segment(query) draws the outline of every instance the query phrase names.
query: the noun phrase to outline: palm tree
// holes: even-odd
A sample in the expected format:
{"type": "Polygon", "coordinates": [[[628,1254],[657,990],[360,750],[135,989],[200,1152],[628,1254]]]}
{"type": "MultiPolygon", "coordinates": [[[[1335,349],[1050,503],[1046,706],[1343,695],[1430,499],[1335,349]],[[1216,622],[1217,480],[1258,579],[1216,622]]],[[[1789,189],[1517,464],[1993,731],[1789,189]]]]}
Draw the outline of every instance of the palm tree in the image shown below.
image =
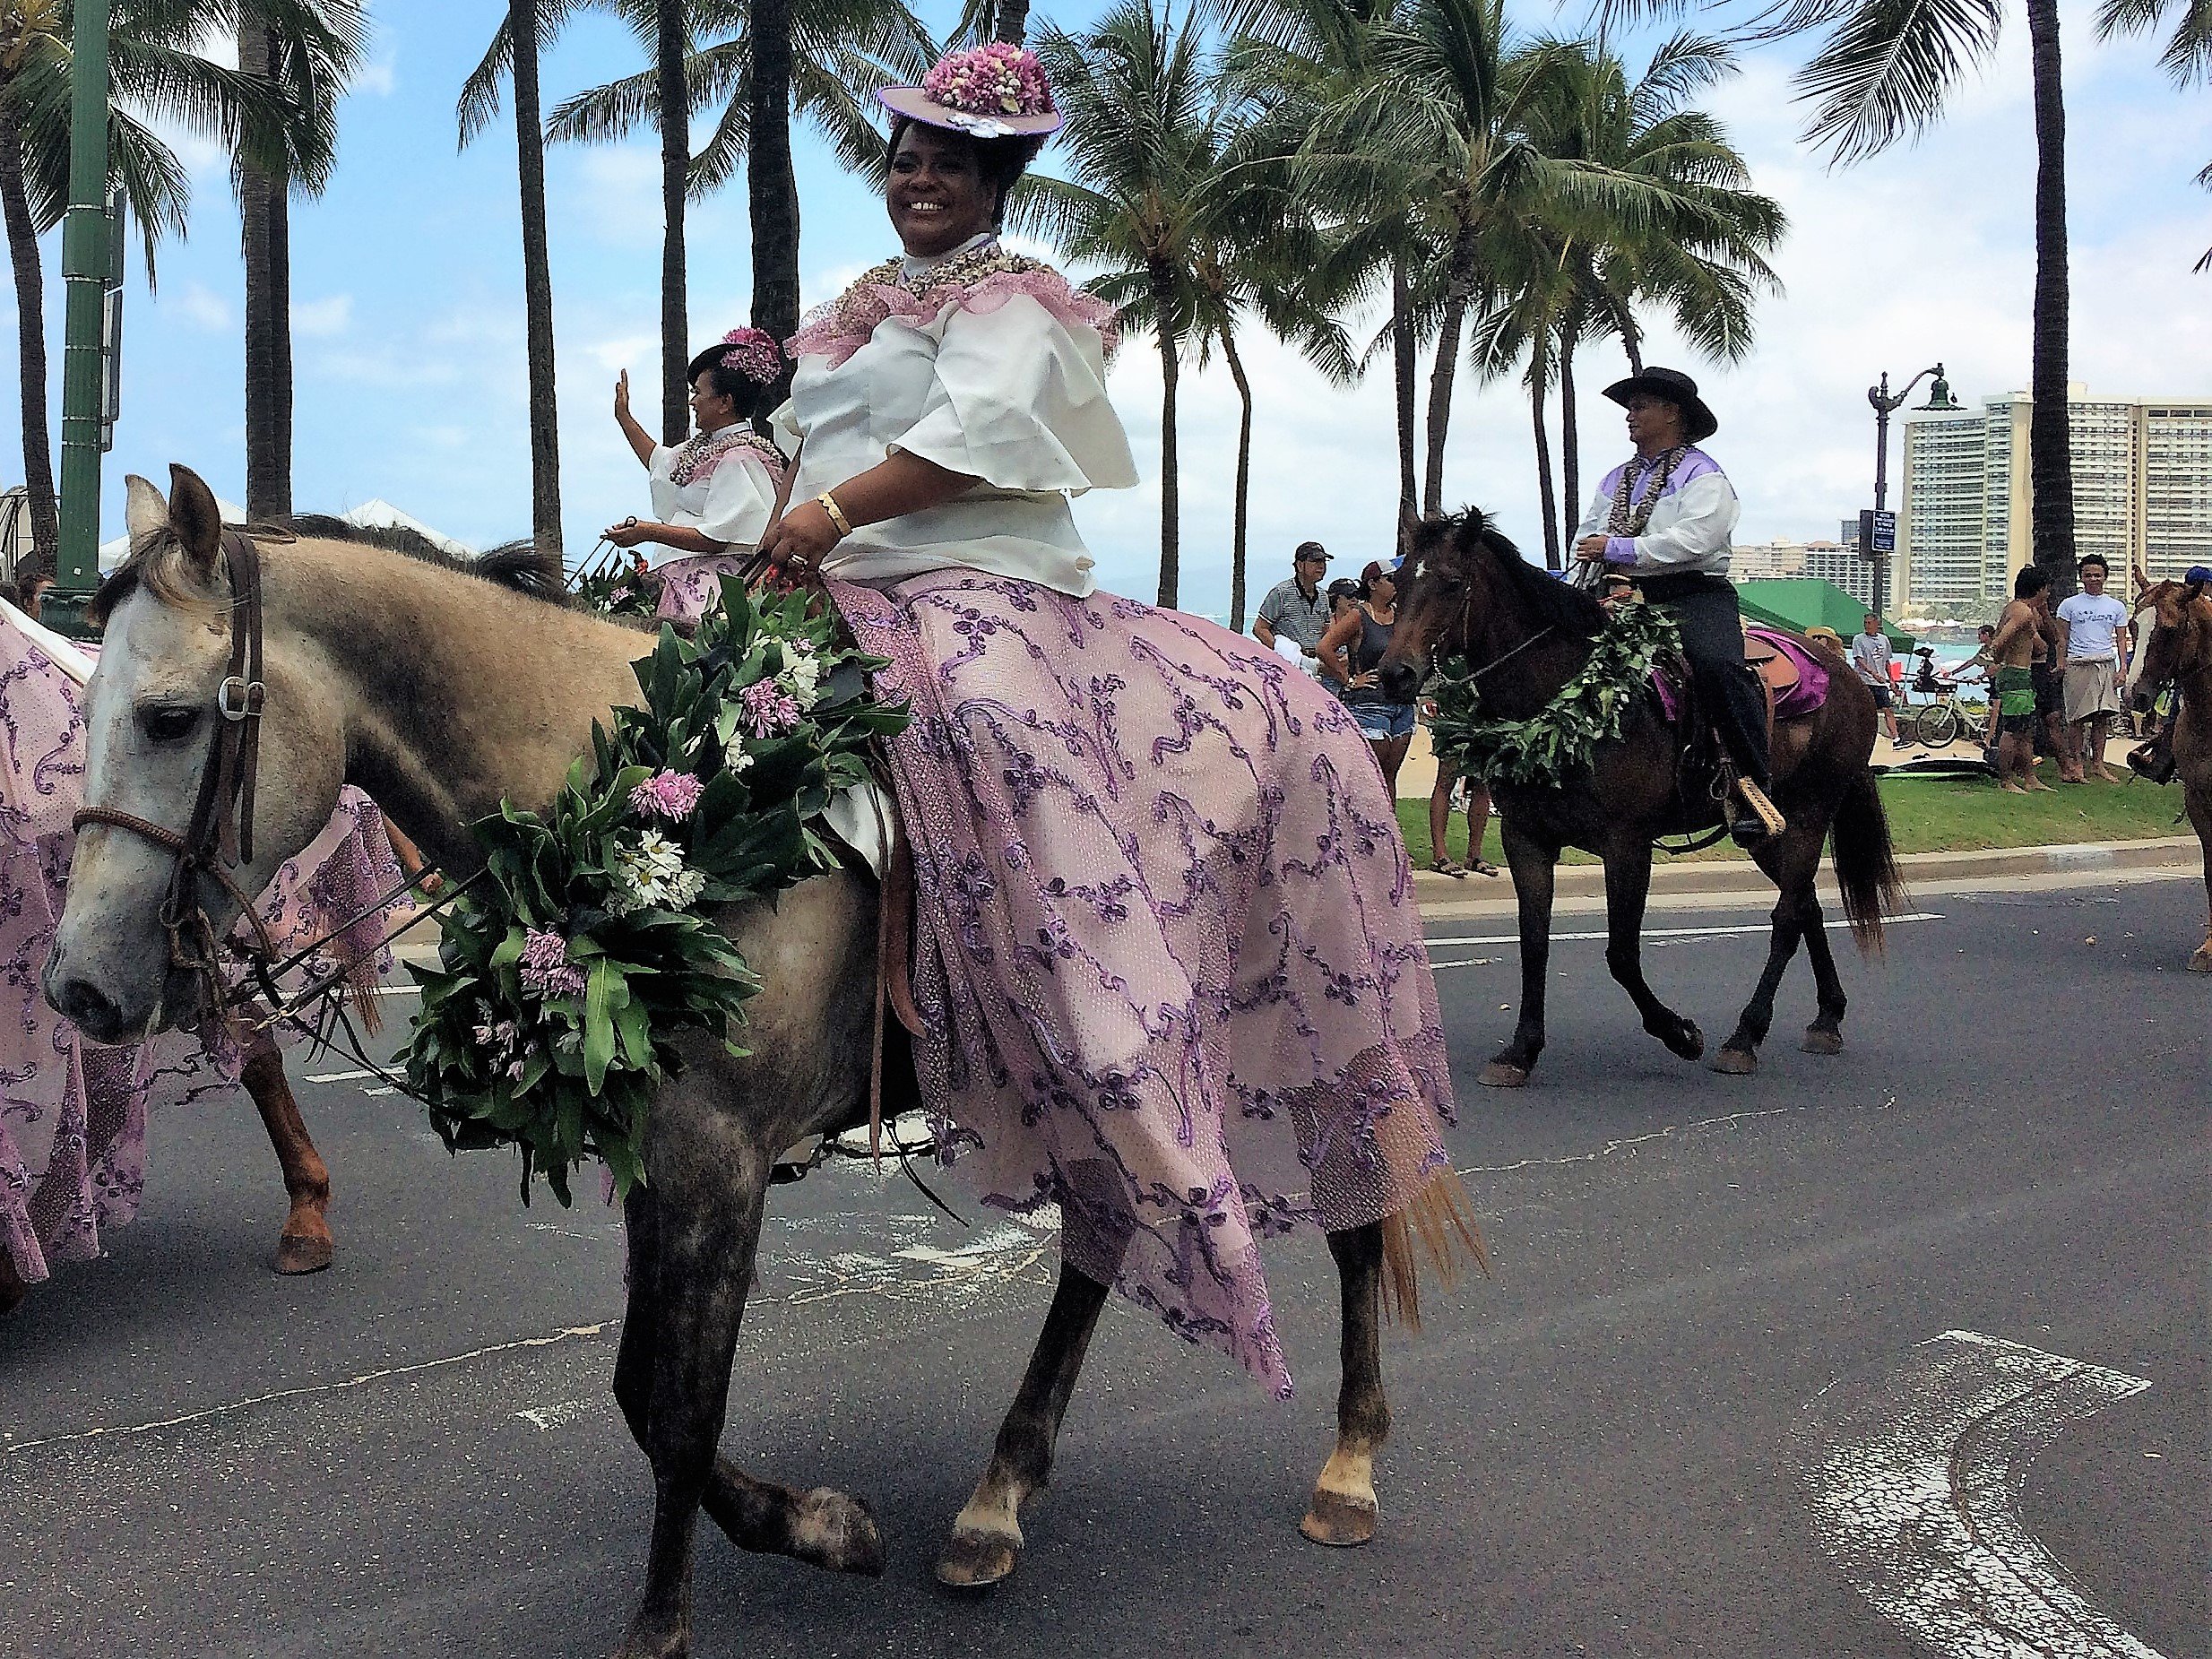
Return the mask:
{"type": "Polygon", "coordinates": [[[505,22],[484,61],[465,84],[458,107],[461,145],[465,146],[497,111],[497,78],[503,68],[513,87],[523,243],[532,484],[533,539],[540,549],[558,555],[562,549],[552,303],[547,234],[543,137],[539,91],[539,52],[541,26],[549,32],[575,11],[575,0],[508,0],[505,22]]]}
{"type": "MultiPolygon", "coordinates": [[[[546,130],[555,141],[591,143],[619,141],[650,120],[661,133],[664,215],[671,232],[664,242],[662,343],[664,436],[680,438],[688,423],[684,370],[689,357],[683,293],[683,218],[686,200],[725,185],[746,160],[752,125],[752,38],[755,7],[746,0],[695,0],[678,6],[685,31],[674,81],[682,90],[672,96],[661,27],[673,0],[593,0],[618,12],[657,52],[653,72],[623,77],[570,98],[555,108],[546,130]],[[696,158],[687,153],[687,112],[723,105],[707,144],[696,158]],[[671,120],[665,112],[681,105],[686,117],[671,120]]],[[[872,93],[882,85],[918,81],[934,60],[934,48],[924,29],[900,0],[796,0],[791,14],[791,91],[787,105],[825,137],[849,167],[881,172],[882,140],[874,125],[872,93]]],[[[795,319],[798,210],[795,197],[773,208],[794,252],[771,280],[789,280],[788,309],[795,319]]]]}
{"type": "MultiPolygon", "coordinates": [[[[2160,62],[2177,87],[2184,89],[2212,81],[2212,6],[2202,0],[2101,0],[2097,21],[2099,39],[2156,30],[2172,16],[2173,29],[2160,62]]],[[[2199,186],[2212,189],[2212,164],[2208,164],[2195,176],[2199,186]]],[[[2207,249],[2193,267],[2199,273],[2212,269],[2212,249],[2207,249]]]]}
{"type": "MultiPolygon", "coordinates": [[[[37,240],[61,222],[67,204],[71,96],[69,61],[70,8],[67,0],[0,0],[0,216],[6,227],[17,297],[20,390],[25,474],[30,502],[35,560],[47,572],[54,570],[58,540],[48,392],[43,276],[37,240]]],[[[159,118],[234,150],[249,129],[268,133],[281,127],[284,114],[264,83],[195,55],[203,24],[186,0],[125,0],[116,7],[110,24],[109,177],[137,226],[148,279],[152,282],[158,243],[184,232],[190,196],[186,170],[150,125],[159,118]]]]}
{"type": "Polygon", "coordinates": [[[1179,582],[1179,486],[1177,420],[1180,355],[1202,327],[1194,268],[1202,190],[1222,146],[1222,117],[1195,30],[1172,30],[1147,0],[1118,0],[1080,37],[1049,28],[1036,42],[1066,119],[1060,154],[1067,178],[1033,177],[1014,204],[1018,220],[1048,235],[1069,257],[1106,270],[1093,289],[1121,304],[1132,322],[1153,329],[1162,370],[1161,564],[1157,602],[1171,608],[1178,602],[1179,582]]]}
{"type": "MultiPolygon", "coordinates": [[[[239,202],[245,278],[245,394],[247,513],[255,520],[279,518],[291,513],[293,377],[290,337],[289,204],[295,187],[313,195],[324,189],[334,167],[337,100],[366,44],[367,21],[359,0],[249,0],[238,20],[240,72],[265,83],[282,115],[274,131],[248,126],[234,153],[234,183],[239,202]]],[[[229,8],[202,1],[196,8],[211,24],[220,23],[229,8]]]]}

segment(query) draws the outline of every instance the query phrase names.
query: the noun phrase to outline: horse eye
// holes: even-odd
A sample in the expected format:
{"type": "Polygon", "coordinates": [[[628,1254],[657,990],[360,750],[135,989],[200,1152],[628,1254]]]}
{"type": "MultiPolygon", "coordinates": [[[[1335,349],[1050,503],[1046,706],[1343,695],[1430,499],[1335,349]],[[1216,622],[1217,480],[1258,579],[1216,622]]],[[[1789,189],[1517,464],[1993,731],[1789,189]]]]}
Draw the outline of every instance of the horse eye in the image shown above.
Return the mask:
{"type": "Polygon", "coordinates": [[[157,743],[173,743],[188,736],[198,721],[199,714],[195,709],[175,705],[155,705],[140,712],[140,723],[150,739],[157,743]]]}

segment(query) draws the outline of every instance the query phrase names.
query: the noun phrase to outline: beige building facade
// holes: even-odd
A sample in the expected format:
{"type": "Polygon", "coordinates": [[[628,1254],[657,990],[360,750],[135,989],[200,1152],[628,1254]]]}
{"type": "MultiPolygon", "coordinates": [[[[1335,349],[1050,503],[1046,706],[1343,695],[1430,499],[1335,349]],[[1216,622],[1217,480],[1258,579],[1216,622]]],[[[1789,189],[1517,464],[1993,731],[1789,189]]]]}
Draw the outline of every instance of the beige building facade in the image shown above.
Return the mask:
{"type": "MultiPolygon", "coordinates": [[[[1913,614],[1967,616],[1987,612],[2009,596],[2013,574],[2032,559],[2027,433],[2031,399],[2023,392],[1956,411],[1914,410],[1905,418],[1904,475],[1895,585],[1913,614]]],[[[2192,564],[2212,562],[2212,398],[2099,398],[2078,385],[2070,388],[2069,409],[2075,479],[2077,551],[2104,555],[2115,572],[2115,592],[2138,563],[2156,579],[2179,575],[2192,564]]]]}

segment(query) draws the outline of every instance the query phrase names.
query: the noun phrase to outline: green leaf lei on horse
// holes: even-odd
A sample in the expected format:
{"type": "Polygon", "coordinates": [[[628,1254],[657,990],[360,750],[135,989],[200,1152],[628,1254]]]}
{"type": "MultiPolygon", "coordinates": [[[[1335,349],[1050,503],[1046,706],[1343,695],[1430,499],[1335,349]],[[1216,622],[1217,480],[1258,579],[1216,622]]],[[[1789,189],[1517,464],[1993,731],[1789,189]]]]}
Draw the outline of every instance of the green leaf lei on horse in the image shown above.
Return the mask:
{"type": "Polygon", "coordinates": [[[521,1154],[524,1200],[537,1174],[567,1204],[569,1170],[594,1154],[606,1161],[620,1192],[644,1178],[639,1151],[657,1088],[681,1069],[678,1034],[701,1029],[730,1042],[759,982],[707,912],[713,907],[774,893],[837,862],[833,847],[810,825],[836,793],[865,781],[867,744],[905,725],[906,711],[870,700],[864,674],[885,664],[837,642],[834,612],[810,615],[804,592],[755,603],[737,581],[724,578],[721,609],[708,612],[691,642],[664,626],[652,652],[634,665],[644,706],[615,710],[612,732],[595,721],[592,753],[578,758],[545,815],[504,806],[472,826],[488,862],[445,920],[438,967],[414,969],[423,998],[405,1060],[408,1078],[450,1149],[513,1144],[521,1154]]]}
{"type": "Polygon", "coordinates": [[[1521,721],[1481,719],[1478,674],[1463,656],[1440,664],[1430,741],[1439,759],[1456,764],[1463,773],[1487,782],[1550,787],[1591,764],[1597,745],[1618,739],[1629,709],[1649,688],[1651,673],[1663,658],[1681,651],[1679,627],[1664,609],[1646,602],[1618,604],[1594,641],[1589,657],[1538,714],[1521,721]]]}

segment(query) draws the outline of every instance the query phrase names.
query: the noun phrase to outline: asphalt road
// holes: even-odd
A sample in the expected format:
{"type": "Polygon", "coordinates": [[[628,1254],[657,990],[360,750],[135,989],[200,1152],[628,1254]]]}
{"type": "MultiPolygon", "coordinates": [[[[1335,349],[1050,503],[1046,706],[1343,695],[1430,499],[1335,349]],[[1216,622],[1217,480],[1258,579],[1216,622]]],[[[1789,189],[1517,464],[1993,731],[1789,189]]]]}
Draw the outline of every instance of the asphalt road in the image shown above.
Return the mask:
{"type": "MultiPolygon", "coordinates": [[[[1382,1463],[1383,1534],[1369,1550],[1320,1551],[1292,1530],[1333,1431],[1335,1281],[1317,1237],[1276,1248],[1271,1281],[1300,1393],[1284,1405],[1124,1303],[1109,1309],[1016,1580],[982,1602],[940,1593],[928,1566],[986,1452],[1048,1300],[1050,1238],[986,1217],[963,1232],[899,1182],[848,1169],[778,1192],[723,1447],[759,1473],[853,1490],[875,1505],[892,1550],[886,1577],[865,1582],[740,1554],[703,1525],[696,1611],[701,1655],[1892,1655],[2026,1651],[1957,1629],[2007,1621],[1922,1559],[1941,1542],[1878,1491],[1859,1524],[1836,1490],[1905,1448],[1949,1469],[1974,1542],[2035,1594],[2077,1598],[2061,1655],[2208,1655],[2206,1212],[2212,983],[2182,973],[2201,890],[2171,880],[2077,899],[2044,891],[1922,896],[1883,964],[1844,959],[1853,1001],[1840,1058],[1795,1051],[1812,992],[1800,964],[1762,1075],[1729,1080],[1675,1060],[1640,1033],[1591,939],[1557,946],[1551,1050],[1525,1093],[1480,1091],[1473,1074],[1508,1027],[1517,968],[1510,942],[1439,945],[1463,1114],[1451,1142],[1493,1248],[1496,1277],[1430,1293],[1425,1332],[1392,1335],[1386,1358],[1397,1427],[1382,1463]],[[1957,1370],[2033,1351],[2087,1363],[2096,1409],[2020,1426],[2061,1395],[2022,1384],[2017,1408],[1931,1408],[1957,1370]]],[[[598,1655],[618,1639],[644,1555],[651,1483],[607,1393],[621,1311],[622,1246],[613,1212],[517,1203],[512,1163],[493,1154],[449,1158],[406,1101],[343,1080],[300,1086],[339,1188],[337,1267],[304,1281],[266,1273],[283,1196],[251,1111],[201,1108],[156,1120],[143,1217],[0,1325],[0,1649],[27,1655],[598,1655]]],[[[1656,916],[1651,977],[1717,1037],[1729,1028],[1764,944],[1750,912],[1656,916]]],[[[1490,939],[1509,927],[1459,921],[1431,929],[1439,939],[1490,939]]]]}

